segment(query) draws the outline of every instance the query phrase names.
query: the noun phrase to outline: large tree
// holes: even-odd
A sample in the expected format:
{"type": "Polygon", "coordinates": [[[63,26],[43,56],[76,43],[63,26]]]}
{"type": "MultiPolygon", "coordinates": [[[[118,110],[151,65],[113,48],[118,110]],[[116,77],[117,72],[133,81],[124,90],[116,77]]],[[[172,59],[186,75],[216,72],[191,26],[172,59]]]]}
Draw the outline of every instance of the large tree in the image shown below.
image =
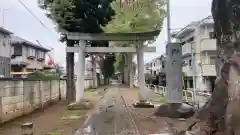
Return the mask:
{"type": "MultiPolygon", "coordinates": [[[[94,33],[99,33],[104,32],[102,28],[111,20],[115,13],[111,6],[111,2],[114,0],[39,0],[39,5],[42,9],[46,10],[46,15],[56,24],[57,28],[62,36],[61,41],[65,42],[67,46],[74,46],[78,41],[67,40],[66,37],[61,31],[65,30],[71,32],[94,33]]],[[[74,100],[75,93],[74,72],[74,53],[67,53],[66,59],[67,63],[66,67],[67,69],[67,99],[70,101],[74,100]]],[[[93,46],[105,46],[109,44],[105,43],[93,43],[90,41],[87,42],[93,46]]]]}
{"type": "MultiPolygon", "coordinates": [[[[158,0],[116,0],[112,5],[113,9],[117,12],[114,18],[105,28],[106,31],[109,32],[123,33],[130,32],[144,32],[153,30],[160,29],[162,28],[163,22],[165,16],[164,3],[158,0]]],[[[124,63],[124,56],[121,52],[121,54],[116,54],[116,60],[115,65],[116,69],[120,71],[120,73],[123,69],[124,63]]],[[[116,41],[115,46],[135,46],[136,44],[137,43],[131,42],[117,42],[116,41]]]]}

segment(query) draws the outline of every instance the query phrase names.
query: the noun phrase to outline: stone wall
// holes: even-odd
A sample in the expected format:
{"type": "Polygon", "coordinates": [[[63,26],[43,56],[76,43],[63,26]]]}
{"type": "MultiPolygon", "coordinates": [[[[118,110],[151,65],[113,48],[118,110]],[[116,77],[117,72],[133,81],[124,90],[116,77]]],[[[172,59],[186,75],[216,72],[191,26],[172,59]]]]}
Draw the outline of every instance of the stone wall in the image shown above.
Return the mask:
{"type": "Polygon", "coordinates": [[[67,98],[66,97],[66,81],[64,80],[56,80],[40,81],[14,80],[8,81],[10,80],[0,80],[0,123],[3,123],[10,120],[15,118],[29,113],[37,109],[43,108],[44,107],[50,103],[59,101],[59,100],[67,98]]]}

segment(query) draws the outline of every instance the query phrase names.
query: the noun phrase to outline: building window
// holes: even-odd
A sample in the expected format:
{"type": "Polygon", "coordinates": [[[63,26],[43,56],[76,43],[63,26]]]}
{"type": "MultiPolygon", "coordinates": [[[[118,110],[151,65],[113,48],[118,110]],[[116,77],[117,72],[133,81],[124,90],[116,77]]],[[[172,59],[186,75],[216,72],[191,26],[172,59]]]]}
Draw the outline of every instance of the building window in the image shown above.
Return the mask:
{"type": "Polygon", "coordinates": [[[162,62],[162,68],[165,68],[165,62],[162,62]]]}
{"type": "Polygon", "coordinates": [[[215,65],[216,61],[216,57],[214,56],[210,56],[210,65],[215,65]]]}
{"type": "Polygon", "coordinates": [[[43,60],[45,57],[45,53],[41,51],[37,51],[37,59],[38,59],[41,60],[39,59],[43,60]]]}
{"type": "Polygon", "coordinates": [[[35,57],[36,55],[36,50],[32,48],[28,48],[28,57],[35,57]]]}
{"type": "Polygon", "coordinates": [[[216,36],[214,32],[209,32],[209,38],[212,39],[216,38],[216,36]]]}
{"type": "Polygon", "coordinates": [[[188,62],[189,66],[192,66],[192,60],[189,60],[189,64],[188,62]]]}
{"type": "Polygon", "coordinates": [[[193,88],[193,79],[192,79],[190,80],[189,81],[189,88],[193,88]]]}
{"type": "Polygon", "coordinates": [[[15,44],[13,48],[13,55],[16,56],[22,56],[22,48],[21,44],[15,44]]]}

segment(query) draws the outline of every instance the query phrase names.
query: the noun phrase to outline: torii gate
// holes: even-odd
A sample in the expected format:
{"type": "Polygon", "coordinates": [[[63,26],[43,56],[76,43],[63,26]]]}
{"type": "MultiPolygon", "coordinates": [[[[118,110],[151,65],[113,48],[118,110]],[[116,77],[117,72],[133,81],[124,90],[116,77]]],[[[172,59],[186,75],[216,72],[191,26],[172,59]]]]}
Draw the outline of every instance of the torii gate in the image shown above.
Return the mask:
{"type": "Polygon", "coordinates": [[[76,73],[77,71],[77,77],[76,98],[76,103],[81,102],[84,92],[84,80],[85,60],[85,53],[95,52],[102,53],[120,52],[133,53],[137,53],[138,76],[140,89],[140,101],[146,101],[144,93],[145,91],[145,85],[144,64],[144,59],[143,52],[156,52],[156,47],[151,47],[143,46],[142,42],[149,40],[154,40],[155,37],[159,35],[160,31],[156,29],[156,31],[137,33],[99,33],[101,34],[77,33],[65,32],[64,34],[66,35],[68,40],[79,40],[79,46],[70,47],[66,47],[66,52],[71,52],[78,53],[78,55],[79,59],[77,64],[78,66],[76,73]],[[85,42],[90,40],[91,41],[136,41],[139,43],[137,47],[138,48],[132,47],[87,47],[85,42]]]}

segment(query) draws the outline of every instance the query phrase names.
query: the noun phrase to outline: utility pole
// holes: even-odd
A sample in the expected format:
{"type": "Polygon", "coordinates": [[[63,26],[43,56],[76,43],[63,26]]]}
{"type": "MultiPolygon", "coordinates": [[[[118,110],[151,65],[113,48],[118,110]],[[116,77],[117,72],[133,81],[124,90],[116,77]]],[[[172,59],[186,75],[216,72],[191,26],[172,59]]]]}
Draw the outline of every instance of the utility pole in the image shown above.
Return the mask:
{"type": "Polygon", "coordinates": [[[8,10],[4,8],[0,8],[0,11],[2,16],[1,20],[2,18],[1,27],[4,27],[5,19],[5,11],[6,11],[8,10]]]}
{"type": "Polygon", "coordinates": [[[193,101],[195,105],[196,103],[196,69],[195,62],[196,60],[194,55],[194,51],[193,44],[191,44],[191,56],[192,62],[191,63],[193,74],[193,94],[194,98],[193,96],[194,100],[195,101],[193,101]]]}
{"type": "Polygon", "coordinates": [[[170,18],[171,20],[170,15],[170,0],[167,0],[167,4],[166,2],[167,6],[167,11],[166,9],[167,13],[166,12],[167,15],[167,42],[170,43],[171,43],[171,22],[170,18]]]}

